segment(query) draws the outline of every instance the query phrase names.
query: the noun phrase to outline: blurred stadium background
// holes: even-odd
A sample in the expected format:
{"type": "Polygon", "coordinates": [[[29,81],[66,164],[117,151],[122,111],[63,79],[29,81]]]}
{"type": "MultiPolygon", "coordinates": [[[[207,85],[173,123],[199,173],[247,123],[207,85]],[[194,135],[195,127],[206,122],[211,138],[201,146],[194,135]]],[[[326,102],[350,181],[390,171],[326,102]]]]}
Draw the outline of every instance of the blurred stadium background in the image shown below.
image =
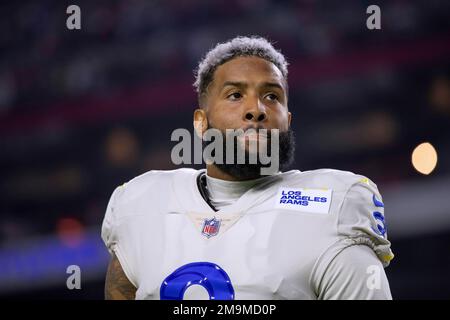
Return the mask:
{"type": "Polygon", "coordinates": [[[196,98],[192,85],[194,68],[204,53],[215,44],[238,35],[262,35],[274,41],[290,61],[290,108],[294,115],[293,126],[297,134],[296,169],[307,170],[326,167],[353,171],[366,175],[378,184],[385,202],[388,231],[396,257],[387,271],[394,299],[450,299],[450,1],[444,1],[305,1],[238,0],[216,1],[172,0],[168,1],[129,0],[121,1],[1,1],[0,9],[0,298],[102,299],[105,273],[109,257],[100,239],[100,227],[108,199],[114,187],[150,169],[172,169],[170,133],[177,128],[191,128],[196,98]],[[414,148],[424,142],[432,143],[438,154],[437,166],[427,176],[414,169],[411,159],[414,148]],[[366,7],[372,4],[381,6],[382,30],[370,31],[366,28],[366,7]],[[66,28],[66,8],[71,4],[80,5],[82,29],[71,31],[66,28]],[[66,268],[70,265],[81,266],[81,290],[68,290],[66,268]]]}

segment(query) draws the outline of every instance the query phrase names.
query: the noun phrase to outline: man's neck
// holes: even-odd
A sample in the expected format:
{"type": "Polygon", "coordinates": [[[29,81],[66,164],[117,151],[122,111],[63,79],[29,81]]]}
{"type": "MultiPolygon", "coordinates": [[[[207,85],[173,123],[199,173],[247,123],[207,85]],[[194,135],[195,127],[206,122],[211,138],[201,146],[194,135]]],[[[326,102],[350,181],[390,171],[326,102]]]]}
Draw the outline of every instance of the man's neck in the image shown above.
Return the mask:
{"type": "Polygon", "coordinates": [[[263,176],[258,176],[245,179],[238,178],[227,173],[218,168],[217,166],[213,165],[206,165],[207,175],[210,177],[223,180],[230,181],[241,181],[257,179],[263,176]]]}

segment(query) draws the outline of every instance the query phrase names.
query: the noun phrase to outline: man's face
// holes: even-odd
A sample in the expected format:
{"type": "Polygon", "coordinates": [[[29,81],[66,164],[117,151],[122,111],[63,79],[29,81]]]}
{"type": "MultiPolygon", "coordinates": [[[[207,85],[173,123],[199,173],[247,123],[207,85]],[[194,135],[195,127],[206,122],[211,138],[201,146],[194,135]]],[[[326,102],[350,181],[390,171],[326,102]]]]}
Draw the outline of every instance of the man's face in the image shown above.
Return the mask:
{"type": "Polygon", "coordinates": [[[291,116],[287,108],[287,97],[285,81],[281,72],[273,63],[258,57],[239,57],[231,60],[218,67],[214,74],[214,78],[208,89],[208,93],[205,101],[208,126],[225,132],[226,129],[241,129],[246,130],[250,128],[277,129],[283,132],[288,130],[291,116]]]}
{"type": "MultiPolygon", "coordinates": [[[[272,148],[271,129],[279,129],[279,143],[273,151],[279,153],[279,164],[282,169],[287,167],[293,160],[295,145],[293,133],[290,127],[291,115],[287,108],[287,90],[285,80],[280,70],[272,63],[257,57],[238,57],[227,62],[217,68],[204,101],[203,109],[198,109],[194,114],[194,123],[197,127],[200,123],[202,131],[212,128],[220,130],[228,143],[230,137],[226,135],[228,129],[245,131],[245,134],[231,139],[236,139],[233,144],[235,157],[233,163],[221,164],[217,163],[213,164],[222,171],[233,177],[241,179],[249,179],[259,177],[262,166],[257,150],[268,150],[272,156],[272,148]],[[247,162],[250,154],[258,155],[257,163],[238,164],[236,153],[243,149],[247,162]],[[248,129],[266,129],[267,136],[256,130],[248,129]]],[[[223,154],[229,153],[223,145],[223,154]]],[[[204,141],[204,146],[208,146],[209,142],[204,141]]]]}

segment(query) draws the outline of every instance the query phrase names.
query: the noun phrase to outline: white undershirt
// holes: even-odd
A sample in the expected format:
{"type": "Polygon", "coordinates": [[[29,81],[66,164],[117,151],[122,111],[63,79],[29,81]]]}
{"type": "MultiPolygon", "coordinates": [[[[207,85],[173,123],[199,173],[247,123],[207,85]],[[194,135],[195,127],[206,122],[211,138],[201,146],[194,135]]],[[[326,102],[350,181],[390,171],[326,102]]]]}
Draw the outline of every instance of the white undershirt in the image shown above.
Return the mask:
{"type": "Polygon", "coordinates": [[[223,180],[211,177],[206,174],[206,184],[211,204],[218,210],[222,209],[232,204],[238,200],[243,194],[256,185],[265,181],[268,177],[264,177],[252,180],[242,181],[231,181],[223,180]]]}

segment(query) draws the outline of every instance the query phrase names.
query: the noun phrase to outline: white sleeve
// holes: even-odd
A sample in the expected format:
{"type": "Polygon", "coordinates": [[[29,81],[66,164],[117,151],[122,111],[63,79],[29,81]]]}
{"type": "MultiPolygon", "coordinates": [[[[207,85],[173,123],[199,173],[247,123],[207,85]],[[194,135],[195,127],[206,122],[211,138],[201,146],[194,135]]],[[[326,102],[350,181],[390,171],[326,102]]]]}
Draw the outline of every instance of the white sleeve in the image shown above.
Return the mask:
{"type": "Polygon", "coordinates": [[[382,264],[372,249],[364,245],[354,245],[342,250],[331,262],[326,269],[319,286],[318,291],[318,299],[329,300],[392,300],[389,284],[382,264]]]}
{"type": "Polygon", "coordinates": [[[391,248],[391,244],[388,239],[387,224],[385,219],[384,204],[381,196],[376,185],[372,181],[364,177],[349,188],[342,205],[338,216],[337,227],[338,238],[340,239],[338,247],[342,249],[350,245],[361,244],[369,246],[376,254],[386,268],[394,256],[391,248]]]}
{"type": "MultiPolygon", "coordinates": [[[[363,280],[369,276],[366,269],[370,266],[376,266],[387,267],[394,256],[391,250],[391,244],[387,236],[387,225],[385,219],[382,198],[375,184],[366,177],[357,176],[357,180],[349,187],[336,217],[336,241],[322,253],[316,262],[310,277],[311,285],[318,298],[327,299],[376,299],[384,297],[390,298],[389,287],[386,282],[384,293],[368,291],[363,280]]],[[[383,281],[387,281],[384,270],[380,270],[383,281]]]]}
{"type": "Polygon", "coordinates": [[[110,254],[113,254],[116,243],[115,237],[113,235],[117,223],[116,208],[117,198],[119,193],[121,192],[120,187],[117,187],[113,192],[109,200],[103,221],[102,226],[101,232],[101,236],[110,254]]]}
{"type": "Polygon", "coordinates": [[[125,191],[125,184],[115,189],[109,201],[102,225],[101,236],[109,252],[116,255],[125,274],[131,283],[137,288],[137,282],[136,271],[131,267],[136,264],[132,257],[134,256],[133,253],[132,241],[130,239],[130,232],[127,223],[121,217],[120,211],[121,211],[119,203],[120,198],[125,191]]]}

